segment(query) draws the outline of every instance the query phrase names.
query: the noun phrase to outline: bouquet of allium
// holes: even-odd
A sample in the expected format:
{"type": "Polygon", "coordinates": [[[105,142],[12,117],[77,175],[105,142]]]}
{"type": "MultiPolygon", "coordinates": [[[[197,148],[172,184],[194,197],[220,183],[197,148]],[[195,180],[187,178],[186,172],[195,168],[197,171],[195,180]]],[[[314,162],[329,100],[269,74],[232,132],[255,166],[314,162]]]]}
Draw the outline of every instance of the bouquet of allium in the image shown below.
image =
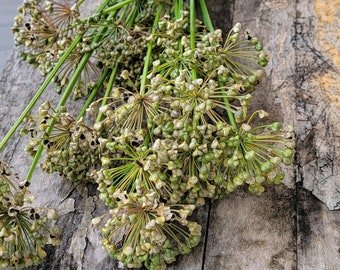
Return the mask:
{"type": "Polygon", "coordinates": [[[174,262],[177,255],[187,253],[200,243],[201,226],[188,218],[196,208],[203,205],[206,199],[222,198],[239,187],[246,188],[253,194],[261,194],[268,185],[279,184],[284,177],[281,165],[291,165],[294,153],[293,130],[291,126],[283,128],[280,123],[257,125],[253,118],[269,116],[260,108],[254,112],[248,113],[252,93],[263,76],[268,57],[261,42],[236,24],[227,35],[213,28],[204,0],[199,1],[203,23],[196,18],[195,1],[171,0],[162,1],[154,0],[104,0],[92,16],[82,19],[79,13],[79,6],[87,1],[81,0],[72,6],[65,1],[25,0],[15,20],[13,31],[16,44],[23,47],[22,57],[39,70],[46,79],[30,103],[0,144],[1,150],[23,121],[22,134],[28,134],[30,138],[26,150],[34,158],[26,180],[18,186],[10,176],[11,168],[2,161],[0,183],[0,223],[4,225],[0,233],[0,261],[2,265],[19,267],[40,263],[45,254],[42,248],[47,243],[55,243],[58,230],[48,226],[56,216],[52,209],[42,212],[22,204],[28,200],[28,187],[35,169],[43,152],[42,169],[48,173],[58,172],[62,177],[71,181],[91,182],[97,184],[100,199],[107,205],[107,214],[93,219],[93,225],[98,227],[102,236],[101,245],[111,256],[131,268],[144,266],[150,269],[165,269],[167,264],[174,262]],[[50,82],[54,83],[61,100],[56,106],[47,101],[42,103],[36,116],[28,114],[50,82]],[[66,109],[66,102],[71,96],[84,104],[78,115],[72,116],[66,109]]]}

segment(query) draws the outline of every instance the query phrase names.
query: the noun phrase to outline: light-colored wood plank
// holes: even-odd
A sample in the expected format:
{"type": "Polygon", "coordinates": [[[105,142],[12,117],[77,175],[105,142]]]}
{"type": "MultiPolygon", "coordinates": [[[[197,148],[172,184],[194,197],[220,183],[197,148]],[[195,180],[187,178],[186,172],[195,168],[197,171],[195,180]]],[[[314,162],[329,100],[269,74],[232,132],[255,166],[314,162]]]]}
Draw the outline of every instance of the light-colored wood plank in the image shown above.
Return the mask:
{"type": "MultiPolygon", "coordinates": [[[[340,245],[339,235],[340,219],[339,212],[329,210],[301,187],[296,187],[295,181],[299,180],[301,185],[311,190],[330,207],[336,208],[336,192],[339,181],[339,131],[338,118],[339,112],[337,100],[338,92],[337,76],[339,70],[337,64],[336,51],[331,49],[339,45],[334,40],[337,34],[328,36],[333,28],[339,30],[336,25],[325,21],[321,11],[327,11],[327,6],[321,6],[320,10],[315,9],[320,0],[260,0],[238,1],[208,0],[208,5],[213,12],[212,17],[218,25],[226,30],[226,23],[232,25],[231,20],[243,23],[244,27],[252,29],[252,33],[263,40],[271,59],[267,69],[267,77],[254,94],[254,107],[261,107],[271,113],[272,119],[295,124],[297,136],[297,168],[288,168],[287,173],[286,186],[274,187],[259,197],[239,191],[222,200],[212,202],[210,214],[208,206],[200,209],[197,217],[205,226],[206,240],[189,255],[179,258],[178,262],[168,268],[173,270],[198,269],[236,269],[247,270],[270,269],[337,270],[340,263],[339,251],[340,245]],[[324,32],[327,36],[322,36],[322,26],[330,30],[324,32]],[[332,166],[325,166],[330,162],[332,166]]],[[[101,249],[98,243],[99,235],[91,226],[90,219],[105,210],[96,197],[95,187],[69,184],[63,181],[58,177],[37,171],[32,186],[37,205],[56,206],[62,211],[60,222],[64,229],[62,246],[48,250],[48,258],[40,269],[119,269],[118,264],[110,259],[101,249]]],[[[15,120],[41,83],[42,79],[37,71],[33,71],[27,64],[19,62],[17,50],[0,75],[0,136],[2,137],[15,120]]],[[[17,136],[10,140],[8,147],[1,153],[1,157],[12,163],[20,176],[24,179],[31,160],[22,153],[27,140],[17,136]]],[[[56,100],[57,96],[51,88],[42,99],[56,100]]],[[[336,5],[329,5],[333,7],[329,12],[336,10],[336,5]]]]}
{"type": "Polygon", "coordinates": [[[282,186],[276,188],[272,188],[267,192],[261,196],[250,195],[245,192],[237,192],[223,200],[214,202],[212,209],[210,224],[208,231],[208,236],[207,249],[204,269],[226,269],[230,270],[257,269],[295,269],[296,261],[296,253],[294,231],[294,205],[295,203],[294,192],[282,186]]]}
{"type": "MultiPolygon", "coordinates": [[[[211,213],[211,219],[208,234],[206,260],[205,269],[229,269],[233,270],[242,269],[252,270],[263,269],[296,269],[295,208],[295,187],[293,170],[291,166],[287,171],[287,178],[285,182],[288,187],[269,187],[267,191],[259,197],[242,192],[234,194],[224,200],[215,203],[211,213]]],[[[288,31],[282,31],[283,28],[293,30],[295,9],[294,4],[283,1],[235,1],[233,17],[233,23],[241,22],[244,29],[250,29],[252,35],[257,37],[263,42],[271,60],[266,70],[267,76],[253,94],[253,109],[263,109],[269,112],[271,121],[282,121],[287,124],[293,121],[294,117],[284,118],[285,115],[294,111],[294,97],[286,94],[293,91],[293,80],[288,81],[286,77],[292,77],[294,70],[288,63],[287,54],[295,55],[287,38],[293,34],[288,31]],[[277,64],[281,67],[281,71],[276,68],[277,64]]]]}

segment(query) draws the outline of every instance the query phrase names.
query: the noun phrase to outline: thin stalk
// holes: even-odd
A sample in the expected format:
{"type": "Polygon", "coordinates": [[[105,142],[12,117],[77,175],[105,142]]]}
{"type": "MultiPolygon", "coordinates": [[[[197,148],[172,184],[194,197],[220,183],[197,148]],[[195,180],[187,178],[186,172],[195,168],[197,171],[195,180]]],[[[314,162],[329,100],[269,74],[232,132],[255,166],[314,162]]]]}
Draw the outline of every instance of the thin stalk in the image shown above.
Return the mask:
{"type": "Polygon", "coordinates": [[[49,74],[45,80],[24,110],[13,125],[0,143],[0,150],[4,149],[3,148],[22,122],[27,115],[31,110],[47,87],[49,85],[53,78],[66,60],[76,46],[82,38],[82,34],[81,34],[76,36],[76,37],[69,47],[62,56],[56,65],[49,74]]]}
{"type": "MultiPolygon", "coordinates": [[[[144,94],[147,77],[150,63],[151,59],[152,50],[153,44],[154,43],[152,39],[148,44],[147,51],[145,58],[145,62],[144,64],[141,82],[140,91],[141,94],[144,94]]],[[[153,27],[151,31],[151,36],[155,34],[160,17],[163,7],[163,6],[164,5],[160,4],[157,9],[154,21],[153,27]]]]}
{"type": "MultiPolygon", "coordinates": [[[[195,45],[196,47],[195,40],[195,27],[196,15],[195,4],[195,0],[190,0],[190,38],[191,50],[195,50],[195,45]]],[[[191,67],[192,77],[193,80],[197,79],[197,71],[195,66],[191,67]]]]}
{"type": "MultiPolygon", "coordinates": [[[[5,147],[8,141],[13,135],[20,125],[24,120],[24,119],[32,109],[40,97],[52,80],[69,56],[73,50],[81,40],[84,34],[84,33],[76,36],[71,44],[59,60],[56,65],[48,75],[45,80],[35,94],[29,103],[13,125],[11,127],[7,134],[4,137],[0,143],[0,151],[5,147]]],[[[106,7],[110,0],[105,0],[98,9],[96,13],[100,13],[106,7]]],[[[80,0],[80,5],[82,2],[80,0]]]]}
{"type": "MultiPolygon", "coordinates": [[[[102,106],[106,105],[107,101],[107,97],[110,95],[112,87],[113,87],[114,80],[115,80],[119,64],[119,61],[116,61],[114,69],[113,69],[109,78],[109,81],[106,87],[106,90],[104,94],[103,100],[101,104],[101,106],[102,106]]],[[[96,122],[99,122],[101,120],[102,116],[102,112],[99,111],[98,115],[96,119],[96,122]]]]}
{"type": "Polygon", "coordinates": [[[214,28],[210,18],[209,12],[206,5],[205,0],[199,0],[200,5],[202,13],[203,20],[204,24],[208,29],[211,32],[215,31],[214,30],[214,28]]]}
{"type": "MultiPolygon", "coordinates": [[[[213,24],[212,24],[208,10],[204,0],[199,0],[203,18],[204,23],[210,32],[213,32],[214,30],[213,24]]],[[[225,96],[223,98],[223,99],[226,109],[229,121],[230,121],[230,123],[234,129],[235,130],[237,130],[237,125],[234,116],[230,107],[230,103],[228,98],[225,96]]],[[[222,92],[224,95],[226,95],[226,93],[223,89],[222,92]]],[[[222,87],[223,87],[223,85],[219,85],[222,87]]],[[[194,0],[190,0],[192,1],[194,0]]]]}
{"type": "Polygon", "coordinates": [[[105,68],[103,72],[97,82],[95,88],[94,88],[84,104],[80,112],[77,117],[77,121],[78,120],[86,113],[86,110],[90,105],[92,103],[104,81],[110,70],[111,69],[105,68]]]}
{"type": "Polygon", "coordinates": [[[119,9],[123,7],[124,7],[124,6],[136,1],[137,0],[128,0],[121,2],[112,6],[108,8],[103,10],[102,13],[102,14],[106,14],[119,9]]]}
{"type": "MultiPolygon", "coordinates": [[[[57,111],[59,111],[61,107],[65,105],[77,81],[85,67],[90,58],[92,54],[92,51],[85,53],[80,62],[64,92],[57,106],[57,111]]],[[[41,141],[38,147],[38,148],[31,165],[26,178],[27,181],[30,181],[32,177],[38,163],[40,159],[43,149],[43,142],[41,141]]],[[[54,120],[53,118],[51,122],[46,130],[46,135],[49,135],[52,131],[55,124],[55,119],[54,120]]]]}

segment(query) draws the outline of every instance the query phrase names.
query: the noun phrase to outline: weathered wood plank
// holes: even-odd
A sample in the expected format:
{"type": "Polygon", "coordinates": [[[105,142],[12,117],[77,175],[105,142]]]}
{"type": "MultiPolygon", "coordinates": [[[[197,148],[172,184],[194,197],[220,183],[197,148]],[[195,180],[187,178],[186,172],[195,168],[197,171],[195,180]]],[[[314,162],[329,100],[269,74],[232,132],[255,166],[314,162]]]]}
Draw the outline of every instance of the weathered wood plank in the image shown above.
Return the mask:
{"type": "MultiPolygon", "coordinates": [[[[315,68],[308,76],[304,73],[317,64],[321,57],[327,58],[325,47],[318,52],[319,59],[315,57],[317,41],[311,38],[318,34],[322,36],[322,29],[316,29],[313,25],[321,23],[316,20],[325,20],[323,16],[315,16],[314,9],[323,1],[281,1],[236,1],[233,16],[234,23],[241,22],[246,28],[250,28],[253,34],[263,39],[271,60],[266,70],[268,76],[260,86],[261,90],[254,92],[254,105],[266,109],[274,119],[280,120],[287,124],[294,123],[296,127],[298,168],[299,177],[294,176],[294,170],[290,169],[285,183],[288,188],[287,192],[294,198],[288,200],[283,195],[280,202],[286,207],[285,211],[298,218],[298,222],[278,214],[275,220],[282,225],[277,231],[266,232],[271,235],[271,248],[261,245],[250,245],[245,240],[255,243],[253,236],[262,232],[258,223],[257,218],[270,225],[269,215],[264,211],[254,218],[246,209],[266,204],[267,199],[274,208],[276,197],[271,190],[259,198],[242,201],[244,209],[236,204],[237,200],[233,196],[214,205],[208,233],[206,268],[231,269],[338,269],[340,262],[338,250],[339,246],[339,212],[332,212],[319,202],[317,211],[312,209],[316,202],[310,194],[299,187],[298,195],[295,199],[295,180],[299,181],[327,204],[330,209],[337,209],[339,197],[338,155],[339,151],[338,120],[339,110],[337,109],[338,87],[334,83],[337,60],[334,49],[336,35],[334,30],[340,27],[334,23],[327,26],[333,29],[333,34],[326,34],[329,42],[333,47],[333,68],[329,67],[323,80],[322,69],[315,68]],[[277,253],[277,241],[281,242],[284,252],[277,253]],[[237,214],[229,214],[229,206],[238,209],[237,214]],[[279,262],[277,254],[283,255],[283,264],[273,262],[279,262]],[[307,139],[306,125],[313,136],[307,139]],[[330,164],[326,165],[326,155],[330,164]],[[314,82],[322,80],[323,84],[314,82]],[[298,246],[294,245],[298,239],[298,246]],[[303,88],[301,82],[305,83],[303,88]],[[313,113],[317,110],[318,114],[313,113]]],[[[330,11],[334,19],[337,6],[330,11]]],[[[266,238],[262,233],[262,240],[266,238]]]]}
{"type": "Polygon", "coordinates": [[[328,270],[335,270],[339,269],[340,263],[340,215],[339,211],[330,211],[327,207],[308,191],[300,185],[297,190],[297,199],[299,203],[297,209],[297,247],[298,269],[305,270],[321,269],[328,270]]]}
{"type": "Polygon", "coordinates": [[[315,1],[297,1],[297,8],[295,28],[294,45],[296,60],[296,70],[295,74],[297,147],[300,151],[298,156],[299,180],[303,182],[303,186],[314,193],[314,195],[327,204],[330,209],[340,209],[340,136],[339,116],[340,112],[340,89],[339,85],[340,74],[339,38],[340,20],[339,16],[340,8],[340,1],[315,1]]]}
{"type": "Polygon", "coordinates": [[[255,196],[242,192],[236,192],[224,200],[214,202],[212,209],[208,236],[207,249],[204,269],[226,269],[230,270],[247,269],[296,269],[296,250],[294,232],[295,227],[294,216],[294,210],[295,200],[294,191],[282,186],[268,190],[263,196],[255,196]]]}
{"type": "MultiPolygon", "coordinates": [[[[267,77],[254,94],[254,106],[260,106],[271,114],[271,119],[295,124],[297,137],[297,168],[288,168],[285,186],[271,188],[259,198],[239,191],[220,201],[212,202],[209,214],[209,204],[200,210],[196,217],[203,223],[207,239],[189,255],[180,258],[178,262],[168,268],[173,270],[196,269],[301,269],[336,270],[340,264],[340,216],[338,211],[330,211],[301,186],[309,189],[331,209],[339,209],[339,148],[339,75],[340,63],[337,50],[339,46],[337,32],[340,28],[338,23],[339,1],[303,0],[260,0],[238,1],[209,0],[208,5],[213,13],[212,17],[218,27],[228,30],[232,25],[231,21],[243,23],[244,27],[252,29],[252,33],[263,40],[271,59],[267,69],[267,77]],[[330,10],[324,4],[333,6],[330,10]],[[325,12],[332,17],[325,17],[325,12]],[[296,179],[300,186],[296,187],[296,179]]],[[[119,265],[108,257],[98,244],[99,234],[91,226],[91,218],[103,212],[103,204],[97,199],[95,187],[70,184],[53,175],[48,175],[38,171],[33,182],[32,190],[37,199],[36,205],[57,206],[61,212],[60,224],[64,227],[63,242],[60,247],[48,250],[48,260],[39,269],[120,269],[119,265]]],[[[0,76],[0,98],[2,102],[0,108],[0,137],[4,135],[41,83],[40,75],[25,64],[20,62],[16,51],[0,76]]],[[[22,152],[28,140],[15,136],[1,155],[15,167],[21,177],[25,177],[30,161],[22,152]]],[[[50,89],[43,99],[54,99],[58,96],[50,89]]]]}
{"type": "MultiPolygon", "coordinates": [[[[258,197],[241,192],[232,195],[224,200],[214,203],[212,208],[210,225],[208,229],[207,251],[205,269],[296,269],[295,210],[295,180],[291,167],[287,172],[286,187],[269,188],[262,196],[258,197]]],[[[294,67],[290,66],[286,54],[290,47],[289,42],[290,33],[281,29],[293,29],[295,9],[294,5],[284,1],[235,1],[233,16],[233,23],[240,22],[245,29],[250,29],[252,35],[259,37],[264,43],[271,60],[266,70],[267,76],[259,86],[259,90],[253,93],[253,107],[264,109],[270,113],[272,121],[282,121],[286,124],[290,123],[295,117],[284,117],[289,113],[294,112],[294,95],[289,95],[293,90],[293,77],[294,67]]],[[[288,52],[293,55],[295,51],[288,52]]]]}
{"type": "MultiPolygon", "coordinates": [[[[340,164],[339,151],[340,147],[339,130],[340,95],[339,80],[340,62],[339,52],[340,46],[338,42],[339,37],[340,21],[339,15],[340,7],[340,1],[322,1],[316,0],[311,2],[305,1],[297,1],[297,11],[295,28],[294,45],[296,60],[296,74],[295,78],[296,102],[297,151],[298,183],[310,191],[327,205],[329,209],[340,209],[340,177],[339,172],[340,164]]],[[[298,186],[297,193],[297,206],[298,228],[297,232],[298,248],[297,252],[298,262],[298,269],[339,269],[340,261],[340,242],[339,238],[340,232],[340,211],[330,211],[306,190],[298,186]]]]}

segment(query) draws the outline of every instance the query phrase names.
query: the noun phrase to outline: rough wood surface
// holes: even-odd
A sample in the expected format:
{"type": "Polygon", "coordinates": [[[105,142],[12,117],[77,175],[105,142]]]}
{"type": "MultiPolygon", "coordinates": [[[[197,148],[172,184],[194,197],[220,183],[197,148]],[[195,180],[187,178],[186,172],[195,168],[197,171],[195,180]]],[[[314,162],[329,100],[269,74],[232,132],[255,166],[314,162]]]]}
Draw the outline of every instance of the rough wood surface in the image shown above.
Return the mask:
{"type": "MultiPolygon", "coordinates": [[[[284,185],[270,189],[259,198],[239,191],[222,200],[210,202],[196,214],[205,229],[201,245],[191,254],[181,258],[169,268],[173,270],[200,269],[254,270],[261,269],[338,270],[340,263],[340,211],[332,211],[340,208],[340,138],[339,114],[340,110],[340,58],[339,54],[340,0],[255,0],[241,1],[208,0],[208,5],[215,23],[220,28],[229,29],[233,22],[240,22],[254,34],[263,40],[271,59],[267,72],[267,77],[254,94],[255,106],[260,106],[269,112],[272,118],[295,125],[297,146],[296,165],[287,169],[287,178],[284,185]]],[[[103,212],[103,204],[96,199],[96,187],[70,184],[53,175],[47,175],[38,171],[35,175],[32,188],[36,198],[36,204],[57,207],[61,215],[60,223],[63,227],[63,245],[48,250],[48,257],[42,266],[34,268],[46,270],[72,269],[83,270],[101,269],[106,270],[120,269],[119,265],[108,257],[98,244],[99,235],[91,226],[91,218],[103,212]]],[[[0,76],[0,137],[4,135],[39,86],[42,80],[37,72],[18,60],[18,53],[16,50],[0,76]]],[[[22,153],[26,140],[17,136],[10,140],[8,147],[1,153],[1,157],[13,164],[21,177],[25,177],[30,160],[22,153]]],[[[57,98],[51,88],[43,99],[57,98]]]]}

